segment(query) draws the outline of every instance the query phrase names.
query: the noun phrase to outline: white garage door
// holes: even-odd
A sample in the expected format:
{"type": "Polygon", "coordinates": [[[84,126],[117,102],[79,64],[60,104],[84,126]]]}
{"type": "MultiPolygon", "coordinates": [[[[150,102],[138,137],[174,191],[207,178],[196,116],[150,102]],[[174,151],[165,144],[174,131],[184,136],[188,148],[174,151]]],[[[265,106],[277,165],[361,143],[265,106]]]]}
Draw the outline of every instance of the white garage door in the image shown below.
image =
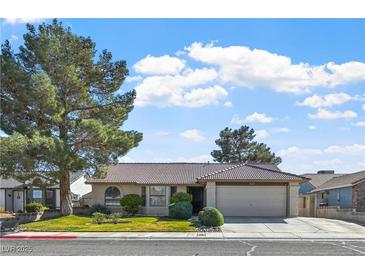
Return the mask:
{"type": "Polygon", "coordinates": [[[273,217],[286,216],[286,186],[257,186],[259,185],[251,186],[229,186],[217,185],[217,208],[222,212],[224,216],[252,216],[273,217]]]}

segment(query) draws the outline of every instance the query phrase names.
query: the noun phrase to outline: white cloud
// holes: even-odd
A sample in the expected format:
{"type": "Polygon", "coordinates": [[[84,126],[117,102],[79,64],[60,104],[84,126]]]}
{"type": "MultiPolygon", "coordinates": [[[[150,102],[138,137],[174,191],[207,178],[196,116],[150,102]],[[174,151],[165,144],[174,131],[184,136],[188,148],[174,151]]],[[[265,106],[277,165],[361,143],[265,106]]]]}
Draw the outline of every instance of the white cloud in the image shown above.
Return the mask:
{"type": "Polygon", "coordinates": [[[136,71],[140,73],[153,75],[170,74],[177,74],[185,68],[185,61],[181,59],[167,55],[156,57],[149,55],[144,58],[140,60],[133,66],[136,71]]]}
{"type": "Polygon", "coordinates": [[[38,22],[42,20],[41,18],[5,18],[5,23],[13,25],[18,24],[34,23],[38,22]]]}
{"type": "Polygon", "coordinates": [[[354,123],[355,126],[360,127],[365,127],[365,121],[361,121],[354,123]]]}
{"type": "Polygon", "coordinates": [[[125,81],[129,83],[132,82],[139,81],[143,79],[143,77],[139,75],[135,76],[130,76],[126,77],[125,81]]]}
{"type": "Polygon", "coordinates": [[[14,35],[11,35],[10,39],[9,37],[9,42],[11,43],[18,40],[19,39],[18,36],[14,35]]]}
{"type": "Polygon", "coordinates": [[[356,118],[358,114],[350,110],[344,111],[343,112],[339,111],[332,112],[325,109],[319,109],[317,113],[313,114],[308,114],[308,117],[312,119],[332,120],[337,119],[342,119],[340,118],[347,119],[356,118]]]}
{"type": "Polygon", "coordinates": [[[222,87],[217,85],[201,88],[199,86],[208,84],[217,78],[217,72],[213,69],[202,68],[204,69],[185,70],[184,73],[176,75],[151,76],[147,77],[138,85],[135,88],[137,92],[137,97],[135,103],[138,106],[142,106],[153,105],[161,107],[175,106],[194,107],[199,107],[211,104],[217,104],[222,99],[228,96],[228,92],[222,87]]]}
{"type": "Polygon", "coordinates": [[[224,104],[224,106],[229,108],[233,106],[232,102],[230,101],[226,101],[224,104]]]}
{"type": "Polygon", "coordinates": [[[345,93],[341,92],[343,93],[333,93],[320,97],[322,96],[315,95],[305,98],[303,102],[298,102],[297,105],[304,106],[308,106],[313,108],[317,108],[330,107],[334,105],[340,105],[345,103],[355,98],[349,95],[350,94],[345,93]]]}
{"type": "Polygon", "coordinates": [[[192,140],[196,142],[201,142],[205,140],[204,136],[196,129],[191,129],[184,131],[179,134],[180,136],[185,138],[188,139],[192,140]]]}
{"type": "Polygon", "coordinates": [[[258,130],[255,132],[257,140],[258,139],[262,139],[266,138],[270,136],[269,132],[267,130],[263,129],[264,130],[258,130]]]}
{"type": "Polygon", "coordinates": [[[238,116],[240,115],[234,114],[232,118],[230,123],[233,124],[239,125],[243,123],[245,121],[243,120],[238,116]]]}
{"type": "Polygon", "coordinates": [[[272,131],[276,133],[285,133],[290,132],[290,129],[288,128],[274,128],[272,131]]]}
{"type": "Polygon", "coordinates": [[[255,112],[249,115],[245,118],[245,121],[250,122],[267,123],[271,123],[273,120],[273,118],[269,116],[264,113],[259,113],[255,112]]]}
{"type": "Polygon", "coordinates": [[[345,154],[350,155],[365,155],[365,145],[359,144],[352,144],[354,145],[343,146],[339,146],[335,145],[327,147],[325,150],[324,148],[324,152],[329,153],[345,154]]]}
{"type": "Polygon", "coordinates": [[[221,47],[210,44],[202,45],[204,44],[196,42],[185,48],[190,58],[201,62],[219,67],[219,76],[222,81],[250,88],[260,87],[268,87],[276,91],[298,93],[306,92],[318,87],[334,87],[339,85],[357,82],[365,80],[365,63],[353,61],[341,64],[336,64],[332,62],[323,64],[318,66],[302,63],[293,64],[289,57],[276,54],[265,50],[257,49],[253,49],[243,46],[237,46],[221,47]]]}
{"type": "Polygon", "coordinates": [[[124,156],[119,158],[118,157],[119,163],[133,163],[138,162],[133,158],[128,156],[124,156]]]}
{"type": "Polygon", "coordinates": [[[223,88],[217,85],[214,86],[205,88],[199,88],[193,89],[189,92],[185,93],[183,97],[183,103],[181,104],[191,107],[200,107],[218,103],[221,99],[227,96],[228,96],[228,92],[223,88]]]}
{"type": "Polygon", "coordinates": [[[307,148],[300,148],[296,146],[293,146],[286,149],[279,150],[278,155],[281,157],[299,157],[303,158],[310,156],[321,155],[322,153],[323,152],[319,149],[307,148]]]}
{"type": "Polygon", "coordinates": [[[318,128],[314,125],[310,125],[307,127],[311,130],[315,130],[318,128]]]}

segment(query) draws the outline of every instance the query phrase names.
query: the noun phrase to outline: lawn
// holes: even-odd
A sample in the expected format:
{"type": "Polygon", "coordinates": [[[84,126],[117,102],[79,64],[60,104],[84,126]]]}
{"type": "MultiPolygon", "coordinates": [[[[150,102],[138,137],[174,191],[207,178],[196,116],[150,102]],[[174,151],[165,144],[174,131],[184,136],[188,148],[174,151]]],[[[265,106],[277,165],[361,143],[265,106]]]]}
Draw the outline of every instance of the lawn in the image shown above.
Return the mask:
{"type": "Polygon", "coordinates": [[[91,217],[78,216],[74,215],[62,217],[47,220],[24,224],[19,227],[29,231],[64,231],[87,232],[159,232],[157,231],[166,232],[188,232],[195,231],[195,227],[193,223],[189,221],[174,220],[170,220],[157,217],[140,217],[120,218],[120,220],[130,221],[126,223],[108,224],[97,224],[93,223],[94,219],[91,217]]]}

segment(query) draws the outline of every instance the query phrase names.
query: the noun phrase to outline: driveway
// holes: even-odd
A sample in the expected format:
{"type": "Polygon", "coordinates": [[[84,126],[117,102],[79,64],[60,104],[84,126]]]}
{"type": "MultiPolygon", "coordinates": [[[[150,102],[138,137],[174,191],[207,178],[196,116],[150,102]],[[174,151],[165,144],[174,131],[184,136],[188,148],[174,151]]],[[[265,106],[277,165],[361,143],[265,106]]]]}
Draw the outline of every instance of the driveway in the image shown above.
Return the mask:
{"type": "Polygon", "coordinates": [[[285,238],[287,237],[298,238],[365,238],[365,226],[345,221],[331,219],[302,217],[286,218],[260,218],[238,217],[225,217],[225,223],[222,228],[223,236],[228,238],[231,237],[247,237],[256,235],[258,237],[262,237],[285,238]]]}

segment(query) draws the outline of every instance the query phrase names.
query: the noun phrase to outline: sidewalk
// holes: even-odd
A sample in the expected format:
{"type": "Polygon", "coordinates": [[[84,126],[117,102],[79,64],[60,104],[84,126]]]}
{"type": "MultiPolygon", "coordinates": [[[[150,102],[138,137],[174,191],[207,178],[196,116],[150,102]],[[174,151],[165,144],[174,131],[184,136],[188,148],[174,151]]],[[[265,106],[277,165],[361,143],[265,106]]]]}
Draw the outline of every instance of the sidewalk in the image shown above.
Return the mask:
{"type": "Polygon", "coordinates": [[[365,234],[361,233],[329,233],[319,232],[313,233],[303,232],[299,233],[283,232],[279,233],[275,232],[258,232],[238,233],[216,232],[150,232],[72,232],[9,232],[7,233],[3,233],[0,237],[2,239],[65,239],[88,238],[108,238],[131,239],[201,239],[280,239],[324,239],[322,240],[350,239],[365,240],[365,234]]]}

